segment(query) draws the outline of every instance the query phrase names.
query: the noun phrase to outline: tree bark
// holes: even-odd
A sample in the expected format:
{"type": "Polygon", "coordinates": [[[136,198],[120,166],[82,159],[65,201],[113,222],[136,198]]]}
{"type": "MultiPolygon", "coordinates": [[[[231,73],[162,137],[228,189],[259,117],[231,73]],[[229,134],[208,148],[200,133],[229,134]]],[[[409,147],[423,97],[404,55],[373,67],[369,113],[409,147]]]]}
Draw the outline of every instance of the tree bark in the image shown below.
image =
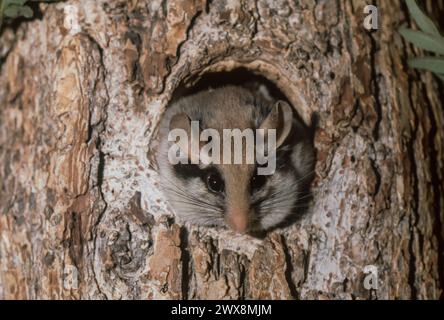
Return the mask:
{"type": "MultiPolygon", "coordinates": [[[[403,41],[396,30],[404,23],[410,23],[404,1],[378,1],[380,30],[371,33],[363,27],[365,1],[267,1],[193,0],[145,1],[71,0],[60,3],[40,4],[40,18],[5,27],[0,37],[0,299],[328,299],[438,299],[444,287],[444,131],[443,86],[430,74],[406,69],[406,57],[422,53],[403,41]],[[265,77],[279,86],[307,124],[313,111],[320,117],[315,138],[317,153],[316,176],[312,189],[314,198],[308,211],[298,223],[271,233],[263,240],[236,235],[229,231],[178,225],[159,190],[157,175],[151,167],[157,123],[177,87],[189,86],[209,72],[229,71],[242,67],[265,77]],[[378,289],[366,290],[364,267],[374,265],[378,271],[378,289]]],[[[433,1],[435,12],[442,15],[443,1],[433,1]]]]}

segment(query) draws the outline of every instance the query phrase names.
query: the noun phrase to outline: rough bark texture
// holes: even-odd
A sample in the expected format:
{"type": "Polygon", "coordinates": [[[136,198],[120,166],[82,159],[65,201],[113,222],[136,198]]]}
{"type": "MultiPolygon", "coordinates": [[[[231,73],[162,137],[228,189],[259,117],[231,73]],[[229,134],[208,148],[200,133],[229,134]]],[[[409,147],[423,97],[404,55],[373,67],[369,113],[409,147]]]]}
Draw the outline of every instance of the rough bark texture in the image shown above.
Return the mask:
{"type": "MultiPolygon", "coordinates": [[[[380,14],[380,31],[370,33],[363,28],[363,9],[367,1],[273,1],[269,0],[115,1],[74,0],[55,4],[40,4],[40,18],[5,27],[0,41],[0,298],[59,299],[82,298],[114,299],[243,298],[279,299],[390,298],[440,298],[444,284],[444,182],[444,126],[443,87],[429,74],[406,70],[406,57],[420,53],[404,42],[396,30],[403,23],[410,23],[403,1],[377,1],[380,14]],[[263,241],[225,231],[177,225],[158,188],[156,173],[150,168],[155,133],[159,118],[175,90],[210,72],[231,70],[242,66],[275,82],[307,122],[314,111],[320,116],[315,141],[317,152],[316,178],[313,184],[314,199],[308,213],[296,224],[268,235],[263,241]],[[367,291],[363,285],[365,265],[377,265],[379,273],[379,290],[367,291]]],[[[433,1],[435,13],[442,9],[442,2],[433,1]]]]}

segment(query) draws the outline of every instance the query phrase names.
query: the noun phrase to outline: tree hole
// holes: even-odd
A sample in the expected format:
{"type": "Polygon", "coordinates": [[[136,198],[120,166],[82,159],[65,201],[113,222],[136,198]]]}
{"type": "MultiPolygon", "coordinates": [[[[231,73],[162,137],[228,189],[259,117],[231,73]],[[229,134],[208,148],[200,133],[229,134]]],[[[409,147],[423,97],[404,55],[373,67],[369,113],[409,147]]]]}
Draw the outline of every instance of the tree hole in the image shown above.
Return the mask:
{"type": "MultiPolygon", "coordinates": [[[[277,152],[277,162],[274,166],[279,168],[280,174],[268,179],[268,183],[258,188],[252,188],[249,197],[246,201],[253,201],[255,212],[262,212],[261,218],[249,217],[248,225],[239,231],[225,216],[226,210],[225,194],[222,190],[225,182],[221,177],[219,163],[214,167],[203,168],[189,163],[179,165],[174,161],[174,165],[168,164],[170,152],[164,136],[159,135],[166,135],[171,126],[162,122],[156,136],[158,144],[155,163],[165,184],[170,186],[165,188],[166,192],[175,203],[176,213],[180,216],[180,206],[185,207],[183,211],[184,221],[190,220],[195,224],[201,224],[207,226],[217,226],[232,227],[235,231],[244,232],[248,229],[249,234],[259,238],[265,236],[269,231],[286,226],[293,223],[303,215],[311,198],[309,185],[312,179],[314,162],[316,158],[313,143],[312,127],[308,127],[288,96],[278,87],[279,83],[275,83],[266,77],[256,73],[246,68],[240,67],[230,70],[211,71],[186,78],[176,87],[167,106],[167,110],[175,103],[183,98],[213,89],[217,89],[229,86],[241,87],[251,92],[260,102],[253,102],[254,107],[265,108],[259,104],[269,104],[270,108],[278,101],[285,101],[293,110],[293,115],[298,121],[292,119],[288,122],[288,111],[286,123],[291,127],[281,143],[283,147],[277,152]],[[290,200],[284,204],[279,204],[284,199],[264,201],[268,197],[281,197],[286,191],[290,200]],[[271,220],[273,210],[281,213],[280,218],[271,220]],[[208,183],[208,177],[213,177],[215,182],[220,188],[208,183]],[[202,219],[195,213],[203,210],[202,219]],[[214,219],[210,221],[205,217],[211,214],[214,219]],[[275,191],[282,189],[279,194],[275,191]],[[293,194],[288,193],[292,190],[293,194]]],[[[175,125],[184,129],[187,134],[189,129],[189,117],[182,118],[179,113],[179,120],[175,119],[175,125]]],[[[237,169],[239,176],[243,177],[242,183],[250,183],[247,170],[237,169]]],[[[265,115],[261,114],[262,119],[259,121],[266,121],[265,115]]],[[[265,109],[258,109],[256,116],[265,109]]],[[[230,179],[231,187],[235,183],[230,179]]],[[[189,105],[191,110],[196,105],[189,105]]],[[[188,146],[183,149],[191,151],[188,146]]],[[[171,113],[167,113],[167,117],[171,117],[171,113]]],[[[221,118],[223,113],[217,113],[221,118]]]]}
{"type": "MultiPolygon", "coordinates": [[[[177,87],[172,96],[170,103],[171,103],[182,97],[198,93],[199,92],[211,89],[216,89],[221,87],[233,85],[245,88],[254,93],[260,95],[272,103],[278,100],[282,100],[288,102],[291,106],[291,103],[285,95],[278,87],[278,86],[264,76],[254,73],[247,69],[241,67],[231,71],[213,72],[209,72],[202,75],[191,77],[177,87]]],[[[293,108],[297,112],[296,109],[293,108]]]]}

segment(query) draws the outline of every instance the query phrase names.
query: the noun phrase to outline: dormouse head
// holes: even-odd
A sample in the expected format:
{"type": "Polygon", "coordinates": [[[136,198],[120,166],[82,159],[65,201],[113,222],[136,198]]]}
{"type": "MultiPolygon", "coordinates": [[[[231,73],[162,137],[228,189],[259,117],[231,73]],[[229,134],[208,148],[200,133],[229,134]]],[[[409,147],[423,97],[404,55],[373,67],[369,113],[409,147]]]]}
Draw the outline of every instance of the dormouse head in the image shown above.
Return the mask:
{"type": "MultiPolygon", "coordinates": [[[[232,121],[236,126],[229,126],[227,121],[199,121],[197,137],[202,138],[202,133],[211,129],[215,135],[203,134],[205,142],[200,139],[192,148],[192,137],[196,139],[196,133],[193,134],[193,121],[197,120],[195,114],[184,110],[170,117],[169,130],[179,129],[186,133],[187,140],[181,139],[168,144],[170,148],[174,143],[186,163],[170,163],[161,170],[162,184],[177,215],[183,220],[194,224],[210,226],[227,226],[239,233],[253,233],[258,231],[267,230],[280,224],[294,212],[301,186],[299,171],[294,166],[294,151],[296,146],[290,136],[294,128],[294,119],[292,109],[286,102],[278,101],[274,106],[246,121],[232,121]],[[228,136],[223,134],[226,129],[244,131],[249,128],[254,134],[253,149],[249,148],[245,138],[241,143],[241,163],[235,161],[236,139],[224,144],[228,136]],[[275,161],[273,174],[263,174],[264,168],[269,164],[259,160],[256,154],[258,135],[263,135],[264,144],[262,148],[268,161],[275,161]],[[212,156],[218,148],[220,152],[220,162],[202,159],[204,154],[212,156]],[[273,149],[269,149],[270,132],[273,132],[274,138],[273,149]],[[201,153],[207,146],[208,153],[201,153]],[[218,133],[220,140],[214,138],[218,133]],[[208,148],[209,144],[214,148],[208,148]]],[[[238,117],[245,117],[240,113],[238,117]]]]}

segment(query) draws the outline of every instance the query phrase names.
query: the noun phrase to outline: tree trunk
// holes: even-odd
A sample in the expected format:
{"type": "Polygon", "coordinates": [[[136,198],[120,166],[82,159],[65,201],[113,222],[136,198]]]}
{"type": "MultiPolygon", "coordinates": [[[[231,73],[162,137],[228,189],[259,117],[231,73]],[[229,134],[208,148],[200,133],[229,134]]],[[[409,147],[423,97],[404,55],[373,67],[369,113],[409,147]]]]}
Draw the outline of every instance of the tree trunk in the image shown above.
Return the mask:
{"type": "MultiPolygon", "coordinates": [[[[439,299],[444,287],[444,131],[443,86],[429,74],[406,69],[406,57],[422,53],[404,42],[396,30],[404,23],[410,23],[404,1],[378,1],[380,30],[371,33],[363,27],[365,1],[265,1],[196,0],[142,1],[75,0],[41,5],[35,19],[5,26],[0,38],[0,299],[199,299],[356,299],[439,299]],[[308,212],[294,225],[269,233],[264,240],[236,235],[228,231],[176,224],[159,188],[157,175],[151,167],[157,123],[169,100],[178,88],[190,86],[210,72],[227,72],[241,67],[271,80],[285,94],[306,122],[315,111],[319,118],[315,139],[317,154],[316,177],[312,187],[313,199],[308,212]],[[378,286],[366,290],[364,269],[371,264],[377,268],[378,286]]],[[[435,13],[442,12],[443,2],[432,1],[435,13]]]]}

